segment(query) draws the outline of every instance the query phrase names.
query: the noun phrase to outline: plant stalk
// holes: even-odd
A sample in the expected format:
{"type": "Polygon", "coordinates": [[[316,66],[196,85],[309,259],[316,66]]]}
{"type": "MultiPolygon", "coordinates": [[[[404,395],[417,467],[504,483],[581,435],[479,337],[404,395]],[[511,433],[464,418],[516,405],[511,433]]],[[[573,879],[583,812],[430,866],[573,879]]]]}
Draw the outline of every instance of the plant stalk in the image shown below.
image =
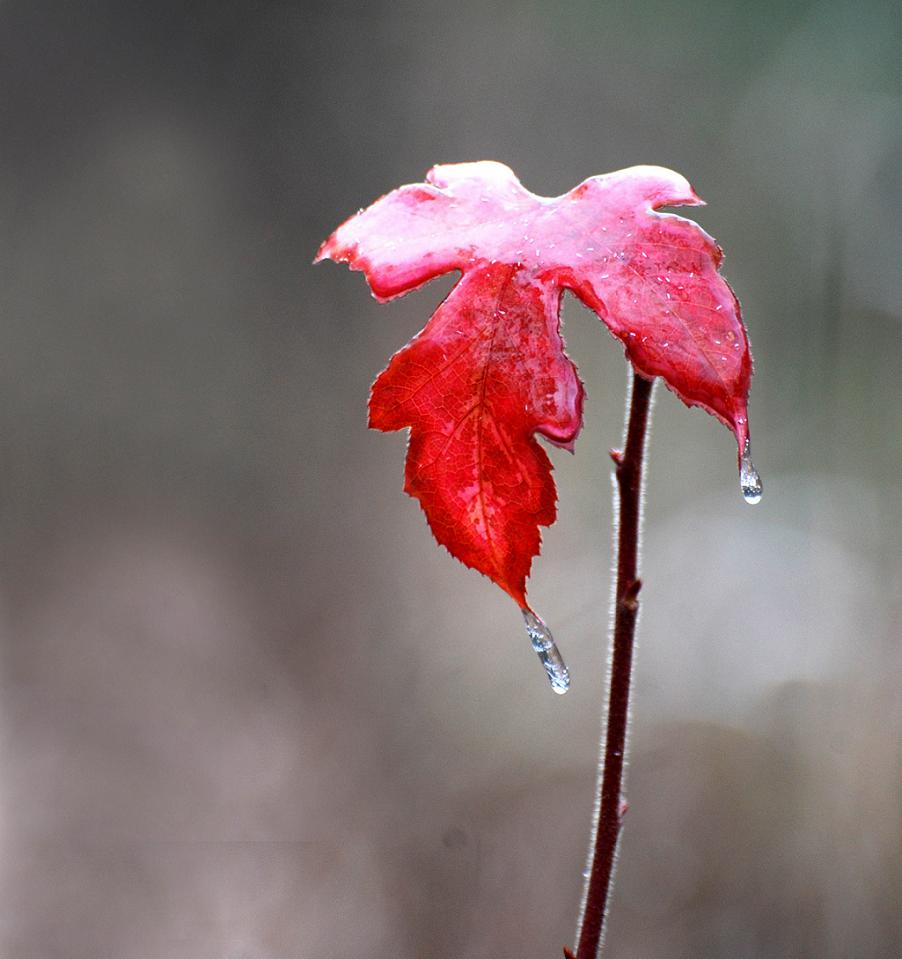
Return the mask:
{"type": "MultiPolygon", "coordinates": [[[[604,927],[619,836],[627,806],[622,791],[634,638],[639,606],[638,596],[641,586],[637,573],[639,547],[644,454],[653,381],[634,373],[626,429],[624,451],[612,450],[618,494],[617,576],[614,601],[613,652],[611,663],[607,717],[598,802],[587,885],[579,930],[575,959],[597,959],[603,940],[604,927]]],[[[573,954],[565,948],[565,955],[572,959],[573,954]]]]}

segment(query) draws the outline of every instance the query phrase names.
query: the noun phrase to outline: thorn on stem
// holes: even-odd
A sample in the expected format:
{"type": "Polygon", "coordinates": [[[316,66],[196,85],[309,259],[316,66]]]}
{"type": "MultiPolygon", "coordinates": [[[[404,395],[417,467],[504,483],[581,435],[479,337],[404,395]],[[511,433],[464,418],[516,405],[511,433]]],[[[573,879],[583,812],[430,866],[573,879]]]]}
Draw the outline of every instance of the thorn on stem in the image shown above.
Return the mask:
{"type": "Polygon", "coordinates": [[[638,597],[642,584],[640,579],[636,579],[627,584],[622,597],[621,602],[624,608],[634,613],[639,607],[638,597]]]}
{"type": "Polygon", "coordinates": [[[630,803],[625,799],[621,799],[618,811],[618,814],[621,821],[623,820],[630,808],[630,803]]]}
{"type": "Polygon", "coordinates": [[[566,959],[576,959],[575,955],[568,947],[564,946],[563,949],[563,953],[566,959]]]}
{"type": "Polygon", "coordinates": [[[617,467],[621,467],[623,464],[623,451],[615,449],[609,449],[609,455],[612,460],[617,467]]]}

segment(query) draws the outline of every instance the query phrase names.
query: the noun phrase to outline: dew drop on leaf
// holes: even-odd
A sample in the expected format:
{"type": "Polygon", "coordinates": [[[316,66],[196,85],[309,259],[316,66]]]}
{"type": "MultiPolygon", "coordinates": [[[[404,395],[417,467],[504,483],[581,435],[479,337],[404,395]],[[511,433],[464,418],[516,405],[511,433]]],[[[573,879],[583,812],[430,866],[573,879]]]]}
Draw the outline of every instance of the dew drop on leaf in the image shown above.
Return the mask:
{"type": "Polygon", "coordinates": [[[555,643],[551,632],[545,623],[529,609],[523,609],[522,611],[528,637],[544,668],[553,692],[563,694],[569,690],[570,678],[569,672],[555,643]]]}
{"type": "Polygon", "coordinates": [[[759,503],[762,497],[763,489],[763,484],[751,457],[750,441],[746,439],[740,462],[740,486],[742,494],[746,502],[752,505],[759,503]]]}

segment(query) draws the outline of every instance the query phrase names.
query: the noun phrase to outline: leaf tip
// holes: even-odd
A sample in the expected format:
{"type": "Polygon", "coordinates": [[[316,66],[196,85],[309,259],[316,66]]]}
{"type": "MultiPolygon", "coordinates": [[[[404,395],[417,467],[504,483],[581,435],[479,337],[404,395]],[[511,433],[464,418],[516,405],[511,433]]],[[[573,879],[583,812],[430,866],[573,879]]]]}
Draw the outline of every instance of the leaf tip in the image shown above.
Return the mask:
{"type": "Polygon", "coordinates": [[[702,206],[707,205],[686,178],[675,171],[665,167],[650,165],[631,167],[624,171],[620,171],[620,175],[636,183],[645,195],[652,211],[667,206],[702,206]]]}
{"type": "Polygon", "coordinates": [[[440,189],[447,189],[468,181],[475,181],[482,189],[496,187],[510,187],[515,185],[522,190],[519,179],[511,168],[505,164],[495,160],[483,160],[466,162],[434,165],[426,174],[426,182],[440,189]]]}
{"type": "Polygon", "coordinates": [[[312,262],[315,266],[324,260],[331,258],[330,249],[332,238],[331,235],[327,240],[322,243],[319,247],[312,262]]]}

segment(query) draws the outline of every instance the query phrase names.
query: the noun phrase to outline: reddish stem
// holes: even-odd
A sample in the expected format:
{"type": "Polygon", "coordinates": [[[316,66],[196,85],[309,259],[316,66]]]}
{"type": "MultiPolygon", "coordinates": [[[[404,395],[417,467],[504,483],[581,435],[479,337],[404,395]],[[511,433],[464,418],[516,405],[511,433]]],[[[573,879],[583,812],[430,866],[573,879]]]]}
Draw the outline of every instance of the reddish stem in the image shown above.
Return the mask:
{"type": "Polygon", "coordinates": [[[617,482],[619,509],[616,583],[611,671],[603,763],[600,786],[600,808],[596,819],[588,883],[578,937],[576,959],[596,959],[602,943],[606,913],[619,834],[627,806],[622,795],[622,785],[635,628],[639,605],[638,599],[641,583],[637,576],[644,449],[653,382],[634,373],[623,453],[611,450],[617,482]]]}

